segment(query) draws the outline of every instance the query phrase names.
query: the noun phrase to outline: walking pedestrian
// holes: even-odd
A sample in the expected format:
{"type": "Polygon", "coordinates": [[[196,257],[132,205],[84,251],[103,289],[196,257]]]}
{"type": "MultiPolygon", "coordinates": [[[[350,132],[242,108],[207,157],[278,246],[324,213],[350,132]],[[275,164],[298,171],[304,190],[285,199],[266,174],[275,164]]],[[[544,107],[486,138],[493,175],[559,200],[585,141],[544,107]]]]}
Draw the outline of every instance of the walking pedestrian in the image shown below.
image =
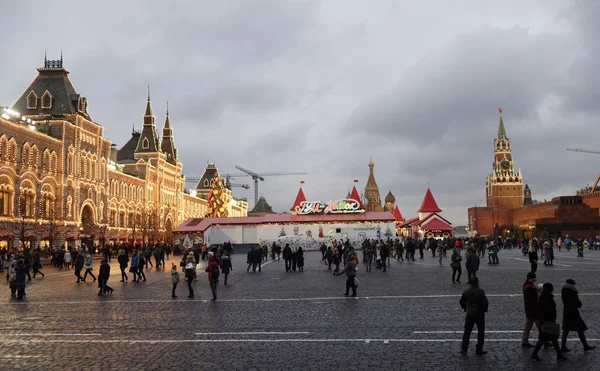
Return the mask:
{"type": "Polygon", "coordinates": [[[143,281],[146,281],[146,277],[144,271],[144,269],[146,265],[146,261],[144,256],[142,252],[141,251],[138,255],[138,273],[137,271],[138,277],[138,281],[141,281],[143,276],[143,281]]]}
{"type": "Polygon", "coordinates": [[[552,294],[553,286],[551,283],[544,283],[541,295],[540,295],[538,304],[540,329],[538,340],[534,348],[531,358],[536,361],[542,361],[542,359],[538,357],[538,353],[542,346],[548,342],[552,343],[557,355],[557,361],[565,361],[566,359],[563,355],[559,347],[558,342],[560,328],[556,321],[557,315],[556,308],[556,304],[554,300],[554,295],[552,294]]]}
{"type": "Polygon", "coordinates": [[[171,271],[172,289],[172,293],[171,297],[173,298],[177,298],[176,293],[176,289],[179,282],[179,272],[177,271],[177,267],[173,262],[171,271]]]}
{"type": "Polygon", "coordinates": [[[16,297],[18,286],[16,279],[16,268],[17,262],[14,260],[12,260],[9,265],[8,271],[8,275],[7,277],[8,279],[11,292],[11,297],[16,297]]]}
{"type": "Polygon", "coordinates": [[[187,263],[186,261],[185,270],[185,277],[187,282],[189,293],[188,298],[193,298],[194,296],[194,292],[192,286],[192,281],[194,280],[195,268],[194,263],[194,259],[192,254],[188,254],[187,263]]]}
{"type": "Polygon", "coordinates": [[[120,268],[121,274],[121,278],[120,282],[123,282],[128,281],[128,277],[125,271],[125,270],[128,266],[129,261],[129,257],[126,252],[125,249],[122,249],[119,256],[118,255],[118,260],[120,268]]]}
{"type": "Polygon", "coordinates": [[[597,348],[588,344],[584,333],[588,328],[580,315],[579,310],[582,306],[582,304],[578,297],[578,292],[575,281],[572,279],[567,279],[565,284],[562,285],[561,298],[564,306],[562,328],[563,326],[562,343],[561,352],[568,352],[571,350],[565,345],[570,331],[577,331],[580,340],[584,347],[584,351],[589,351],[597,348]]]}
{"type": "Polygon", "coordinates": [[[79,282],[84,281],[83,277],[81,277],[81,270],[83,269],[84,263],[83,255],[82,253],[78,253],[74,261],[75,277],[76,275],[77,279],[76,283],[81,283],[79,282]]]}
{"type": "Polygon", "coordinates": [[[88,274],[92,277],[94,282],[96,281],[96,278],[93,273],[93,257],[92,259],[91,255],[87,254],[86,258],[85,267],[86,270],[85,271],[83,279],[83,281],[84,283],[86,279],[88,274]]]}
{"type": "Polygon", "coordinates": [[[537,239],[534,239],[530,247],[528,252],[528,256],[531,267],[531,271],[532,273],[536,273],[538,264],[537,262],[538,260],[538,256],[537,252],[538,248],[538,244],[537,239]]]}
{"type": "Polygon", "coordinates": [[[479,256],[476,254],[474,250],[470,249],[468,251],[468,255],[466,261],[466,267],[468,275],[468,280],[471,281],[471,279],[476,277],[476,274],[479,268],[480,262],[479,256]]]}
{"type": "Polygon", "coordinates": [[[522,348],[528,348],[535,347],[529,343],[529,338],[532,327],[535,324],[539,332],[540,328],[539,316],[538,299],[539,290],[536,286],[536,273],[531,272],[527,274],[527,279],[523,285],[524,304],[525,314],[525,323],[522,336],[522,348]]]}
{"type": "Polygon", "coordinates": [[[105,257],[101,262],[98,277],[98,283],[99,291],[98,295],[102,296],[110,292],[112,294],[114,290],[107,284],[108,280],[110,276],[110,266],[105,257]]]}
{"type": "Polygon", "coordinates": [[[217,301],[217,288],[218,280],[220,272],[219,267],[215,259],[211,257],[209,260],[209,263],[205,270],[208,274],[208,279],[209,283],[213,296],[212,301],[217,301]]]}
{"type": "MultiPolygon", "coordinates": [[[[137,251],[138,250],[134,250],[131,259],[131,263],[129,271],[133,274],[133,282],[139,282],[138,272],[139,262],[139,255],[137,251]]],[[[157,268],[158,270],[158,266],[157,264],[157,268]]]]}
{"type": "Polygon", "coordinates": [[[39,254],[37,253],[38,252],[34,253],[32,266],[33,270],[33,278],[36,278],[37,273],[38,274],[42,275],[42,279],[43,277],[44,279],[45,275],[40,269],[42,269],[43,266],[41,262],[39,254]]]}
{"type": "Polygon", "coordinates": [[[346,264],[344,268],[341,272],[335,273],[333,274],[338,276],[346,273],[347,278],[346,285],[346,290],[343,296],[349,296],[350,289],[352,289],[352,293],[351,297],[357,297],[357,285],[356,268],[356,264],[354,260],[353,252],[348,254],[348,255],[346,264]]]}
{"type": "Polygon", "coordinates": [[[222,272],[224,275],[224,285],[227,286],[228,284],[227,279],[228,281],[228,276],[233,270],[230,254],[229,252],[225,252],[225,253],[221,261],[221,268],[222,272]]]}
{"type": "Polygon", "coordinates": [[[476,355],[484,355],[488,352],[483,350],[485,331],[485,314],[488,310],[489,303],[484,291],[484,290],[479,287],[479,281],[477,277],[474,277],[469,280],[470,287],[464,291],[460,300],[460,304],[466,314],[465,321],[465,327],[462,340],[462,346],[461,353],[466,355],[469,344],[470,336],[474,326],[477,325],[478,335],[477,334],[476,355]]]}
{"type": "Polygon", "coordinates": [[[27,268],[23,260],[24,259],[19,259],[16,264],[15,271],[15,279],[17,290],[17,300],[22,300],[25,295],[26,295],[25,290],[27,272],[27,268]]]}
{"type": "MultiPolygon", "coordinates": [[[[452,255],[451,256],[451,262],[450,266],[452,267],[452,283],[459,283],[460,285],[460,278],[462,274],[462,270],[461,265],[462,257],[460,253],[459,249],[455,248],[452,255]],[[457,272],[458,276],[456,277],[457,272]]],[[[443,254],[440,254],[440,259],[442,255],[443,254]]]]}

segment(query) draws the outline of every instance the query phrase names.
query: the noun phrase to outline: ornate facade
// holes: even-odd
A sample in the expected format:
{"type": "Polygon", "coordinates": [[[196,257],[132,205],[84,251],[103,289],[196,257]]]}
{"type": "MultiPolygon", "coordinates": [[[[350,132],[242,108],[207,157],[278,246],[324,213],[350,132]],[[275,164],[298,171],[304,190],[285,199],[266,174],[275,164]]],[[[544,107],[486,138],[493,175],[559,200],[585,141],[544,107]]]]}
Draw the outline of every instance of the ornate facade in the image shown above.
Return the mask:
{"type": "Polygon", "coordinates": [[[369,175],[367,183],[365,188],[364,195],[366,201],[365,204],[367,211],[375,211],[380,212],[384,210],[381,204],[381,200],[378,186],[375,180],[374,173],[374,164],[371,159],[369,163],[369,175]]]}
{"type": "MultiPolygon", "coordinates": [[[[88,111],[88,100],[76,92],[61,61],[46,61],[36,77],[11,109],[4,109],[0,121],[0,237],[4,244],[29,238],[36,243],[45,240],[60,246],[64,241],[95,241],[152,240],[169,239],[171,230],[187,218],[205,216],[208,211],[207,200],[185,191],[185,181],[175,145],[169,112],[167,108],[162,138],[158,138],[150,96],[146,103],[141,133],[134,131],[130,140],[120,151],[114,148],[109,140],[103,137],[104,128],[93,121],[88,111]]],[[[231,198],[228,207],[232,216],[244,216],[247,212],[247,203],[231,198]]]]}

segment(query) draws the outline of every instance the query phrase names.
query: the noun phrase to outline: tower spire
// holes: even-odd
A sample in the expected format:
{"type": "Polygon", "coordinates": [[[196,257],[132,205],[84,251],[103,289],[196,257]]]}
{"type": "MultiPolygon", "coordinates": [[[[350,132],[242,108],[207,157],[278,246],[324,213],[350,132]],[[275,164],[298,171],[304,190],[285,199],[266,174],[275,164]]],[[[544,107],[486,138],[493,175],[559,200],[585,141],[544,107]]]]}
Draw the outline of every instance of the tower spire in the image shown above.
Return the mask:
{"type": "Polygon", "coordinates": [[[503,114],[503,109],[501,108],[498,109],[500,117],[498,130],[497,137],[498,140],[503,140],[507,139],[507,137],[504,124],[503,121],[502,112],[503,114]]]}
{"type": "Polygon", "coordinates": [[[173,129],[171,127],[169,111],[168,106],[168,100],[167,103],[166,115],[165,120],[163,128],[163,133],[160,147],[162,152],[166,155],[168,161],[173,163],[177,161],[177,150],[174,143],[173,133],[173,129]]]}
{"type": "Polygon", "coordinates": [[[153,116],[153,114],[150,97],[150,86],[148,83],[148,94],[146,107],[145,116],[153,116]]]}

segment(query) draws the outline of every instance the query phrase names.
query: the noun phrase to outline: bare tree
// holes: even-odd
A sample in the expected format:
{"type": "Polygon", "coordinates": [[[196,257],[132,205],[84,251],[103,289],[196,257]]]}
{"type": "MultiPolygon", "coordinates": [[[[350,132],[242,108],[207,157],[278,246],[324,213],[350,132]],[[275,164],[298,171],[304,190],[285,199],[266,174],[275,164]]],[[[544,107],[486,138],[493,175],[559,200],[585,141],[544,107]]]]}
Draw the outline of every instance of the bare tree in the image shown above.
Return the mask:
{"type": "Polygon", "coordinates": [[[55,247],[54,243],[58,238],[62,230],[60,223],[61,218],[60,211],[60,204],[57,200],[53,201],[49,210],[44,211],[45,215],[42,215],[47,224],[45,226],[45,234],[48,238],[50,245],[51,250],[55,247]]]}
{"type": "Polygon", "coordinates": [[[11,232],[19,241],[20,245],[23,249],[31,247],[31,238],[39,236],[38,229],[35,224],[21,215],[18,219],[13,222],[8,222],[3,224],[3,228],[11,231],[11,232]]]}

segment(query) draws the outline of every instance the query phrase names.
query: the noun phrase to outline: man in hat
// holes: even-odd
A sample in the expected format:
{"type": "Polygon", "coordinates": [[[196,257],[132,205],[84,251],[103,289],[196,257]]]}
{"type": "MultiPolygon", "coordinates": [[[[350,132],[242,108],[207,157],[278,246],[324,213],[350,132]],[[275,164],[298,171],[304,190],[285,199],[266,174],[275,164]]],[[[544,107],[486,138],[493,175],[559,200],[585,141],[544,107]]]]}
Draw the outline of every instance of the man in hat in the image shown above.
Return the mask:
{"type": "Polygon", "coordinates": [[[588,329],[581,317],[578,309],[581,308],[582,304],[578,297],[578,292],[573,279],[567,279],[565,284],[562,287],[561,296],[564,307],[563,314],[563,321],[562,325],[563,331],[561,352],[568,352],[571,350],[566,347],[567,338],[570,331],[577,331],[579,337],[585,351],[593,350],[597,347],[595,346],[588,345],[584,332],[588,329]]]}
{"type": "Polygon", "coordinates": [[[461,354],[466,354],[468,347],[471,333],[475,324],[477,325],[478,333],[477,337],[476,352],[477,355],[484,355],[488,352],[483,350],[485,331],[485,312],[487,312],[489,303],[484,291],[484,290],[479,287],[479,281],[477,277],[474,277],[469,280],[470,287],[464,291],[460,300],[460,304],[466,314],[465,321],[465,328],[462,340],[462,345],[461,354]]]}
{"type": "Polygon", "coordinates": [[[522,336],[522,348],[531,348],[535,346],[528,341],[534,322],[539,332],[539,321],[538,298],[539,290],[536,284],[536,274],[532,272],[527,274],[527,279],[523,285],[524,304],[526,320],[522,336]]]}

